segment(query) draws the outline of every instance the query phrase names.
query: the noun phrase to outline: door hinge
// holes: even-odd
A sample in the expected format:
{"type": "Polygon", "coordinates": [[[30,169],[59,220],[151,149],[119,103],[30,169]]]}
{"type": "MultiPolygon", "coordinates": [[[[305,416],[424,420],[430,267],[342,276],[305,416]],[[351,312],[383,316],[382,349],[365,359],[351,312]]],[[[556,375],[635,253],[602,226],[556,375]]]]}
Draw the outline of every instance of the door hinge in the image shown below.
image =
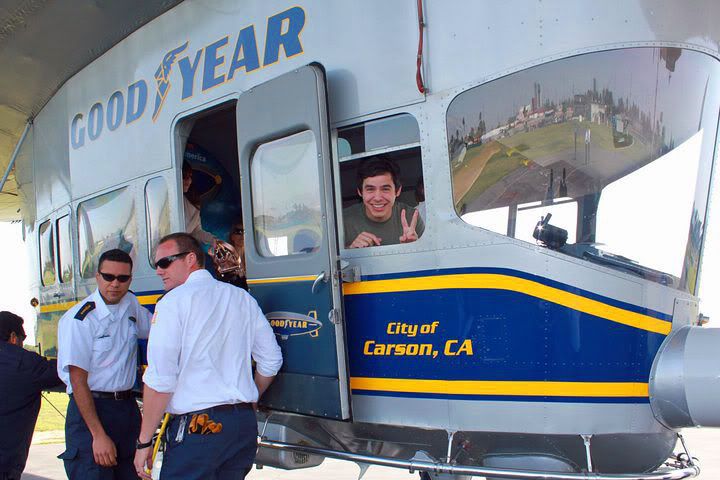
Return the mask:
{"type": "Polygon", "coordinates": [[[340,260],[340,267],[341,275],[343,282],[348,283],[359,282],[361,279],[361,271],[359,266],[351,266],[350,263],[344,260],[340,260]]]}

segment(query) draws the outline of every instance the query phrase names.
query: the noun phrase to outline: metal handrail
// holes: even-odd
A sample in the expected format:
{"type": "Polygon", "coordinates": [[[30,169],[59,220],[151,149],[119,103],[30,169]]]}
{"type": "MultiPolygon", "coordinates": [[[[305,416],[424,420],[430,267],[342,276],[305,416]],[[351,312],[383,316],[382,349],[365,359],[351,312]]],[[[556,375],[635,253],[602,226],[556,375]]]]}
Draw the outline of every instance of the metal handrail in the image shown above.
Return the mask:
{"type": "Polygon", "coordinates": [[[519,480],[585,480],[589,479],[598,480],[676,480],[695,477],[699,475],[700,469],[696,462],[681,462],[681,468],[675,468],[667,471],[642,474],[619,474],[579,473],[567,473],[543,471],[520,470],[454,465],[445,463],[414,460],[402,460],[376,456],[365,455],[310,446],[291,444],[266,439],[258,436],[258,446],[273,449],[299,452],[361,463],[406,469],[412,473],[416,471],[424,471],[441,474],[481,476],[519,480]]]}

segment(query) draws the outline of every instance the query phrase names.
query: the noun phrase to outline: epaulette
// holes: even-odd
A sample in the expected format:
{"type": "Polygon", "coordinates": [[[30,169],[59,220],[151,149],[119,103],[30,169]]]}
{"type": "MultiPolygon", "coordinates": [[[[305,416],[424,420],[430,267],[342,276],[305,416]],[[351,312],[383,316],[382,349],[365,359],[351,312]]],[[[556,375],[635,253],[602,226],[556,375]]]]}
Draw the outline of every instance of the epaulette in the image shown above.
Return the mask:
{"type": "Polygon", "coordinates": [[[79,309],[74,318],[83,321],[88,314],[93,310],[96,308],[95,303],[95,302],[91,301],[87,302],[79,309]]]}

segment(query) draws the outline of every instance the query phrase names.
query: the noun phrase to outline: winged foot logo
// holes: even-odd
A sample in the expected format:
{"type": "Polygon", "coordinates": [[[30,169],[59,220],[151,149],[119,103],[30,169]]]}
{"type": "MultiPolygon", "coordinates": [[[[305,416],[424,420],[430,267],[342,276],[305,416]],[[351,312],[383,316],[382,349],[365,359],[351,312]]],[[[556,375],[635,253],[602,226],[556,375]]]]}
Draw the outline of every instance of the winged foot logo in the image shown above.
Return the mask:
{"type": "MultiPolygon", "coordinates": [[[[247,74],[278,62],[283,51],[286,59],[304,53],[300,38],[306,19],[304,10],[296,6],[268,18],[262,60],[254,23],[239,31],[236,37],[232,54],[226,49],[230,44],[231,36],[227,35],[193,52],[188,50],[190,41],[174,47],[164,55],[154,74],[155,97],[152,119],[153,123],[159,118],[174,83],[179,83],[181,100],[190,99],[198,90],[203,93],[210,89],[231,81],[241,72],[247,74]],[[179,74],[179,81],[173,73],[176,69],[179,74]]],[[[76,150],[100,138],[104,130],[114,131],[123,125],[128,125],[140,119],[146,111],[148,96],[148,83],[144,78],[131,84],[125,89],[114,91],[105,102],[95,102],[86,112],[75,114],[70,123],[69,133],[71,147],[76,150]]]]}

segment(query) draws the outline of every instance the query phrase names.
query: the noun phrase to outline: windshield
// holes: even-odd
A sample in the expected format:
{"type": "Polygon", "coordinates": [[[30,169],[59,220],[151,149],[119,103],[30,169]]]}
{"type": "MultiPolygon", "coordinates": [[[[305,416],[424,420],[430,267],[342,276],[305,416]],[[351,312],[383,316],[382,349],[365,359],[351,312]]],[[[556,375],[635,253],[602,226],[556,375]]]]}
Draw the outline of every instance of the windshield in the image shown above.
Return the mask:
{"type": "Polygon", "coordinates": [[[447,116],[448,145],[451,161],[454,203],[457,213],[470,224],[519,239],[535,242],[563,253],[694,292],[719,110],[718,62],[712,57],[693,51],[670,48],[634,48],[581,55],[533,67],[465,91],[452,100],[447,116]]]}

